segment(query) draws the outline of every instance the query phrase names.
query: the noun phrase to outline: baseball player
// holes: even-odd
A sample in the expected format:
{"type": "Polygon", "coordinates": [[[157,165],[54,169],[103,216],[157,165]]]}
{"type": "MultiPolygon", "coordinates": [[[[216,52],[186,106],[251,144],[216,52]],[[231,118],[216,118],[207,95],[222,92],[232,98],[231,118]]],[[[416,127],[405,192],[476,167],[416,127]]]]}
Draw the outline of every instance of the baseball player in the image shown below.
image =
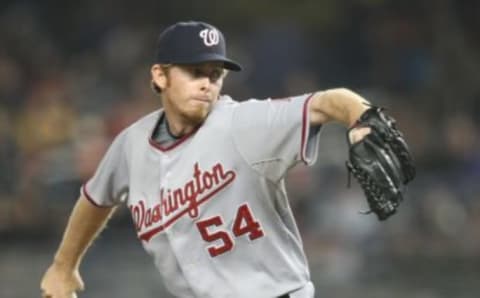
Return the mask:
{"type": "MultiPolygon", "coordinates": [[[[161,96],[162,108],[142,118],[127,128],[116,137],[92,178],[83,185],[80,196],[73,210],[60,245],[51,264],[41,282],[43,297],[59,298],[76,297],[76,291],[85,288],[79,272],[80,260],[119,204],[126,204],[130,210],[139,240],[151,256],[169,291],[175,296],[208,298],[247,297],[271,298],[276,297],[313,298],[314,291],[300,236],[285,193],[284,178],[288,170],[298,163],[313,164],[316,158],[320,127],[333,120],[350,127],[367,108],[365,99],[353,92],[343,88],[316,92],[278,100],[250,100],[238,102],[220,93],[227,70],[240,71],[242,66],[226,57],[226,46],[223,34],[211,24],[194,21],[175,23],[160,34],[155,63],[151,67],[152,88],[161,96]]],[[[355,143],[369,133],[369,128],[354,128],[349,136],[355,143]]]]}

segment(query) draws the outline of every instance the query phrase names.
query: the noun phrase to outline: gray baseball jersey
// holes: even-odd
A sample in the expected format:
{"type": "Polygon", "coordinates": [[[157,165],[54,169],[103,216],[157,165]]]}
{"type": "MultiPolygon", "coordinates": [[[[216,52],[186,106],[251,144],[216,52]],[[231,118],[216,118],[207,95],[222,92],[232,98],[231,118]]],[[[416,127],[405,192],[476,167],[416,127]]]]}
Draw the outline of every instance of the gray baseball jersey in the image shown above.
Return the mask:
{"type": "Polygon", "coordinates": [[[275,297],[291,292],[291,297],[313,298],[313,290],[300,236],[288,202],[283,179],[288,169],[300,161],[309,164],[315,162],[320,128],[309,126],[308,105],[310,94],[280,100],[252,100],[237,102],[225,95],[220,98],[203,124],[194,131],[167,147],[163,147],[152,141],[152,132],[163,110],[159,110],[139,120],[116,137],[94,175],[82,188],[84,196],[97,206],[112,206],[125,201],[131,212],[138,236],[147,252],[151,255],[169,290],[178,297],[275,297]]]}

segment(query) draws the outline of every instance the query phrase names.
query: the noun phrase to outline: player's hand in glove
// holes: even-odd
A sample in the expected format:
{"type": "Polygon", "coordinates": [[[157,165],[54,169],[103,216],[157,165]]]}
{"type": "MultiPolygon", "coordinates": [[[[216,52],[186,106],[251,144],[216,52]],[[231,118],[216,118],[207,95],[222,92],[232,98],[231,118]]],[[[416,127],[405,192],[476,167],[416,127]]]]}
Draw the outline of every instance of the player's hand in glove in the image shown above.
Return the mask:
{"type": "Polygon", "coordinates": [[[84,284],[78,270],[63,269],[62,267],[54,263],[46,272],[43,277],[41,283],[42,294],[42,298],[77,298],[76,291],[83,290],[84,288],[84,284]]]}
{"type": "Polygon", "coordinates": [[[346,164],[350,174],[354,176],[362,188],[366,196],[370,211],[376,214],[379,220],[385,220],[396,212],[405,191],[405,187],[415,176],[415,168],[411,154],[402,134],[396,127],[395,120],[386,114],[382,108],[372,107],[365,111],[353,127],[348,131],[349,149],[349,158],[346,164]]]}

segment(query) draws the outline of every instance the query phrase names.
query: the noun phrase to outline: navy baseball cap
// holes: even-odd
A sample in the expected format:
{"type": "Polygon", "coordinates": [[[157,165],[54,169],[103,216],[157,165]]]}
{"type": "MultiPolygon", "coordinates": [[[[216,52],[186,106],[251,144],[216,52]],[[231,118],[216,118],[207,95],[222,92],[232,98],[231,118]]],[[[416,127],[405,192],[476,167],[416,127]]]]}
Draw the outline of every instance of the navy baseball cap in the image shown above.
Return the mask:
{"type": "Polygon", "coordinates": [[[220,30],[209,24],[202,22],[191,21],[187,22],[179,22],[172,25],[165,29],[160,35],[157,44],[156,63],[163,64],[194,64],[206,62],[223,62],[224,68],[234,71],[240,71],[242,68],[238,63],[226,57],[226,45],[224,37],[220,30]]]}

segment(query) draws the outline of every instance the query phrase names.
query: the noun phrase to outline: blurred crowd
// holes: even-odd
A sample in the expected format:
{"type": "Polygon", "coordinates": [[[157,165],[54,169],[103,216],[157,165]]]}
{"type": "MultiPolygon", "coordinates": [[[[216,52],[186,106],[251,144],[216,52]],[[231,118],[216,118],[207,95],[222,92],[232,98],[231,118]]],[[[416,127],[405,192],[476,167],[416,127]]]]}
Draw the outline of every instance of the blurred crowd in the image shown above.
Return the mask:
{"type": "MultiPolygon", "coordinates": [[[[299,166],[290,173],[288,184],[292,205],[307,246],[311,248],[312,260],[317,252],[323,262],[340,262],[349,268],[355,268],[362,259],[379,251],[396,256],[426,255],[437,256],[479,256],[480,248],[480,171],[479,137],[480,133],[480,20],[480,1],[432,1],[311,1],[320,3],[281,9],[259,3],[255,10],[245,4],[223,4],[213,0],[187,4],[145,0],[143,6],[119,5],[114,1],[78,1],[74,4],[50,1],[33,1],[4,1],[0,8],[0,236],[12,236],[58,234],[79,194],[80,185],[91,176],[107,147],[118,132],[143,115],[160,107],[160,99],[150,91],[149,79],[156,38],[162,28],[180,19],[203,19],[216,25],[225,33],[229,48],[229,54],[245,66],[245,72],[228,75],[224,91],[240,101],[250,98],[282,97],[333,87],[345,87],[355,90],[376,104],[383,106],[394,116],[412,148],[418,166],[418,176],[409,189],[398,214],[381,226],[374,217],[358,214],[367,207],[358,186],[347,187],[345,128],[334,125],[324,127],[318,161],[314,167],[299,166]],[[351,251],[367,254],[352,258],[351,251]]],[[[114,219],[119,223],[131,224],[129,215],[125,207],[114,219]]]]}

